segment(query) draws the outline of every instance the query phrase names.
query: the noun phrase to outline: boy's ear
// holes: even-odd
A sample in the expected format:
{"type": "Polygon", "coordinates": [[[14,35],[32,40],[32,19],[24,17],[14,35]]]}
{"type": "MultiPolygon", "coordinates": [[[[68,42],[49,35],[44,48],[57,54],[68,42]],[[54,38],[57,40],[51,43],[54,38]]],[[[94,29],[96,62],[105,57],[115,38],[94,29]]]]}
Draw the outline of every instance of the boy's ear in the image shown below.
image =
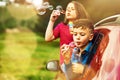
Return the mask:
{"type": "Polygon", "coordinates": [[[90,34],[89,38],[90,42],[93,38],[94,36],[94,34],[90,34]]]}

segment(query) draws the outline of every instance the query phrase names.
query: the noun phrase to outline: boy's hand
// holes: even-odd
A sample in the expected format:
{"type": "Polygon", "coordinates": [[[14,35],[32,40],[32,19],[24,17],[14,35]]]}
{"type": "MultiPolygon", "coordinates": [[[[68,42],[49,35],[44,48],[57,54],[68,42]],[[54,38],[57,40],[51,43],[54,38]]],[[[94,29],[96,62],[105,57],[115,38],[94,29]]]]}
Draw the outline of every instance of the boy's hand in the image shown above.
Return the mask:
{"type": "Polygon", "coordinates": [[[69,64],[71,57],[71,53],[69,45],[63,44],[61,47],[61,52],[64,59],[65,64],[69,64]]]}
{"type": "Polygon", "coordinates": [[[74,73],[81,74],[84,72],[84,67],[85,69],[84,65],[83,65],[79,63],[75,63],[73,64],[72,65],[72,69],[74,73]]]}

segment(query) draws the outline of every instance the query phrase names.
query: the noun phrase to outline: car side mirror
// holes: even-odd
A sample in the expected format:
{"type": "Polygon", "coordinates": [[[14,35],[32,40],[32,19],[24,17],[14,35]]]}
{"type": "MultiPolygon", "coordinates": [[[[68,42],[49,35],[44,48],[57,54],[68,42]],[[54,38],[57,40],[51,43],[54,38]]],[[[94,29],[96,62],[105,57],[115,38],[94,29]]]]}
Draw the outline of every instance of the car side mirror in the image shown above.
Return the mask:
{"type": "Polygon", "coordinates": [[[48,62],[46,66],[47,70],[54,71],[59,71],[60,70],[59,61],[60,60],[52,60],[48,62]]]}

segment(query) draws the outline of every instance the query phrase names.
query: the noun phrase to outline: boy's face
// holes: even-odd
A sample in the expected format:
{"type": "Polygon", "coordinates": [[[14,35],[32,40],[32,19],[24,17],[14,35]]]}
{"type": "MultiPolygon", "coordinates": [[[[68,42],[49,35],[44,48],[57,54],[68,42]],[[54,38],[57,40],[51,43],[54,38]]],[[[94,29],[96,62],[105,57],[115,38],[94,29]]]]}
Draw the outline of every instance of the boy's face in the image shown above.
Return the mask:
{"type": "Polygon", "coordinates": [[[80,48],[84,48],[88,43],[91,39],[92,41],[93,36],[92,32],[91,34],[90,31],[88,28],[84,29],[83,30],[80,26],[79,28],[74,28],[73,31],[73,39],[75,43],[76,46],[80,48]]]}

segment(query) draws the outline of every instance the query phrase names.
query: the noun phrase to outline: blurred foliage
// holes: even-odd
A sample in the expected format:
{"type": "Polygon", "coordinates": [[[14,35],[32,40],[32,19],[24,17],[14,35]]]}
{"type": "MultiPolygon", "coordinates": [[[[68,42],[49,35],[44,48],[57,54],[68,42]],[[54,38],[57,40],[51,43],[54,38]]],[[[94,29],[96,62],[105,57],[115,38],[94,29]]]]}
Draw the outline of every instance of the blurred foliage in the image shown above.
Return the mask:
{"type": "Polygon", "coordinates": [[[17,24],[16,23],[17,21],[11,16],[7,10],[7,8],[5,7],[0,7],[0,33],[4,32],[6,28],[12,28],[16,27],[17,24]]]}

